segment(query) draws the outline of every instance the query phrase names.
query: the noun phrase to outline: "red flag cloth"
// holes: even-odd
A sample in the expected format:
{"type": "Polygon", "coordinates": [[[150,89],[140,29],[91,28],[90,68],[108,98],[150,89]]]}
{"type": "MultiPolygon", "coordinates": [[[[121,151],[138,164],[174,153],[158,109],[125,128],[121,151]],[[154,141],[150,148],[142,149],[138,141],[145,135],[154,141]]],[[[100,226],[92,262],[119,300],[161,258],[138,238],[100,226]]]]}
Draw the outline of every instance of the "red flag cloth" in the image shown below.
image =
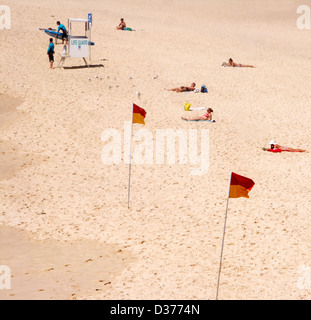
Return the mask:
{"type": "Polygon", "coordinates": [[[253,180],[243,176],[237,174],[232,172],[231,175],[231,180],[229,194],[229,198],[235,198],[244,197],[249,198],[248,194],[251,190],[255,184],[253,180]]]}
{"type": "Polygon", "coordinates": [[[136,123],[145,124],[145,122],[144,120],[146,116],[146,111],[142,108],[141,108],[135,104],[133,104],[133,123],[136,123]]]}

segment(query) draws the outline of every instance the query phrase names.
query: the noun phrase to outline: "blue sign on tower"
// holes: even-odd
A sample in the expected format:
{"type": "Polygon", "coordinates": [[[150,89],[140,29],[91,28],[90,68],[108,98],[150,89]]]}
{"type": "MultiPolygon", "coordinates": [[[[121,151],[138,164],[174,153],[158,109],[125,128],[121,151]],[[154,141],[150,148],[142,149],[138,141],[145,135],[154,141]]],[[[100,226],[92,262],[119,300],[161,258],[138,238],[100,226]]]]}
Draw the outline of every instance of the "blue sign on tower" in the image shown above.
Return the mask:
{"type": "Polygon", "coordinates": [[[92,24],[92,13],[88,13],[88,21],[91,26],[92,24]]]}

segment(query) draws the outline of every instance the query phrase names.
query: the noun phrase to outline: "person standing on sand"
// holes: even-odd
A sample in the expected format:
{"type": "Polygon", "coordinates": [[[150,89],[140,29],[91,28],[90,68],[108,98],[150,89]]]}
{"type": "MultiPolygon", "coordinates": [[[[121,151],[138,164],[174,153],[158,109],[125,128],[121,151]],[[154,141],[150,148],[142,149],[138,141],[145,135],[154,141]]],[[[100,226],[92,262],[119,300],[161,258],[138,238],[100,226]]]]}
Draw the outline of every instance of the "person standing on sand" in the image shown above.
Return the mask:
{"type": "Polygon", "coordinates": [[[54,58],[54,52],[55,54],[54,49],[55,47],[53,42],[53,38],[51,38],[49,39],[50,43],[48,47],[47,53],[49,57],[50,67],[51,70],[53,68],[54,58]]]}

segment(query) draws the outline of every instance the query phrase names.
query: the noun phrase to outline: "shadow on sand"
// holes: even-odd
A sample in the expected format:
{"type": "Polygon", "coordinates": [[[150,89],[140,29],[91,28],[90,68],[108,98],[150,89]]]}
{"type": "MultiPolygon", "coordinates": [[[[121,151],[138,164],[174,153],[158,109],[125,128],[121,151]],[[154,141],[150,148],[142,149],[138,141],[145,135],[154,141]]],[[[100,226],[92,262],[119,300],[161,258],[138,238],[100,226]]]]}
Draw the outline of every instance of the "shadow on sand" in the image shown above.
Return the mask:
{"type": "Polygon", "coordinates": [[[94,64],[92,65],[88,64],[90,65],[75,66],[71,66],[69,67],[63,66],[63,69],[78,69],[97,68],[104,67],[104,65],[102,64],[94,64]]]}

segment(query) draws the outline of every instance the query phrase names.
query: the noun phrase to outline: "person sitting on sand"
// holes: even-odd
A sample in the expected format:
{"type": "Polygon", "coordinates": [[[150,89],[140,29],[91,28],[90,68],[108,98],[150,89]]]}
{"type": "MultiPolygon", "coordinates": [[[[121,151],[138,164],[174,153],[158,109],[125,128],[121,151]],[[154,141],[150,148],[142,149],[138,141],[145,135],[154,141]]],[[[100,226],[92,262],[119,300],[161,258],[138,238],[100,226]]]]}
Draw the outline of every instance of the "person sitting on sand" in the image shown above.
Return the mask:
{"type": "Polygon", "coordinates": [[[118,30],[124,30],[126,28],[126,24],[123,18],[121,18],[120,21],[119,25],[115,28],[118,30]]]}
{"type": "Polygon", "coordinates": [[[233,67],[244,67],[255,68],[255,66],[251,65],[242,64],[238,63],[235,63],[232,59],[231,57],[228,61],[228,63],[224,62],[222,65],[222,66],[233,67]]]}
{"type": "Polygon", "coordinates": [[[183,86],[171,89],[165,89],[169,91],[181,92],[194,91],[195,89],[196,84],[193,82],[190,87],[188,86],[183,86]]]}
{"type": "Polygon", "coordinates": [[[189,121],[199,121],[203,120],[205,121],[207,120],[212,121],[212,116],[213,110],[210,108],[208,108],[206,113],[202,116],[190,118],[181,117],[182,120],[189,121]]]}
{"type": "Polygon", "coordinates": [[[276,152],[288,151],[286,152],[307,152],[306,150],[293,148],[282,146],[278,144],[273,140],[269,142],[270,148],[270,149],[265,148],[261,148],[265,151],[276,152]]]}

